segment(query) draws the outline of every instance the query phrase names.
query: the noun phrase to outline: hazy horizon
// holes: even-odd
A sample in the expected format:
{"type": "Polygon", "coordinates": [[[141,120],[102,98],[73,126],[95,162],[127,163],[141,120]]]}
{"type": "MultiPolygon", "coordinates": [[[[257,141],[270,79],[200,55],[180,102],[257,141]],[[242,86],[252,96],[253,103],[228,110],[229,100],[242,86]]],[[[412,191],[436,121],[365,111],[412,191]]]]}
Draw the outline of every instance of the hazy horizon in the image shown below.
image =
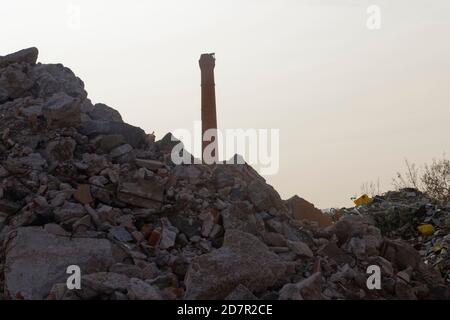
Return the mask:
{"type": "Polygon", "coordinates": [[[200,74],[198,59],[201,53],[216,52],[216,90],[219,128],[280,128],[280,170],[277,175],[265,177],[285,199],[297,194],[321,208],[351,206],[350,197],[360,192],[361,183],[380,180],[382,191],[392,189],[391,180],[404,166],[404,158],[419,165],[450,152],[450,89],[450,47],[448,37],[450,33],[450,2],[443,0],[425,1],[421,0],[361,1],[342,0],[230,1],[88,1],[44,0],[37,2],[18,0],[4,4],[5,15],[0,22],[3,42],[0,56],[35,45],[40,50],[39,61],[45,63],[62,63],[83,80],[90,99],[95,103],[102,102],[118,110],[126,122],[140,127],[150,134],[154,130],[158,139],[178,128],[192,129],[194,121],[200,120],[200,74]],[[369,5],[378,5],[381,9],[381,30],[369,30],[366,25],[369,5]]]}

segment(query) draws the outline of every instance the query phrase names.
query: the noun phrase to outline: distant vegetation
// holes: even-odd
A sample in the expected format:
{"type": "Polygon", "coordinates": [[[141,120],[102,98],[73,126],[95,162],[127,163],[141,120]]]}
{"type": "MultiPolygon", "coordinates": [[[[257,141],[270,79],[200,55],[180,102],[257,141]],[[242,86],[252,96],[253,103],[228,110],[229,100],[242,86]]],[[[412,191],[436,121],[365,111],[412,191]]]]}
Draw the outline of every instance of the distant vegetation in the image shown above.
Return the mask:
{"type": "Polygon", "coordinates": [[[425,193],[432,198],[445,203],[450,203],[450,161],[444,154],[441,159],[433,159],[432,164],[426,164],[422,167],[418,167],[414,164],[405,159],[406,168],[405,168],[404,172],[398,172],[396,178],[393,179],[393,184],[396,189],[398,189],[410,187],[415,188],[425,193]]]}
{"type": "MultiPolygon", "coordinates": [[[[405,159],[405,168],[403,172],[397,172],[396,178],[393,178],[392,183],[395,190],[406,188],[415,188],[425,193],[430,197],[444,203],[450,203],[450,160],[444,155],[439,159],[435,159],[429,164],[424,164],[421,168],[405,159]]],[[[362,184],[360,190],[362,194],[366,194],[372,197],[381,194],[379,178],[376,182],[366,182],[362,184]]]]}

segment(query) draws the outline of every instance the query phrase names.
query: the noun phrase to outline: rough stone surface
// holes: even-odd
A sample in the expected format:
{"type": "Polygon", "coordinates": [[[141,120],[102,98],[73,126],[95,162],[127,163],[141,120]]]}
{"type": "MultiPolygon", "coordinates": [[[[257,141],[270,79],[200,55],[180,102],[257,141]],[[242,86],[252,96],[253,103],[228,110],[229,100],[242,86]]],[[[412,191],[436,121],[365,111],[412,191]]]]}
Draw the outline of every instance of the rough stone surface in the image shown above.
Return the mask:
{"type": "Polygon", "coordinates": [[[138,166],[146,168],[150,170],[156,170],[163,167],[165,165],[162,162],[153,160],[145,159],[136,159],[135,162],[138,166]]]}
{"type": "Polygon", "coordinates": [[[240,284],[224,299],[227,300],[257,300],[257,298],[249,289],[244,286],[240,284]]]}
{"type": "Polygon", "coordinates": [[[84,83],[68,68],[60,64],[36,64],[38,50],[32,48],[0,58],[0,244],[0,299],[97,299],[102,300],[155,299],[399,299],[449,299],[450,205],[437,202],[417,190],[408,188],[373,197],[370,203],[350,208],[332,209],[323,212],[297,195],[285,202],[271,185],[237,154],[226,164],[207,165],[203,164],[179,165],[172,162],[171,152],[180,142],[169,133],[158,141],[155,134],[125,123],[117,111],[103,104],[93,104],[84,88],[84,83]],[[66,290],[66,268],[73,263],[82,268],[83,290],[66,290]],[[379,264],[382,274],[382,289],[370,291],[366,285],[368,265],[379,264]],[[431,231],[422,234],[424,224],[431,231]]]}
{"type": "Polygon", "coordinates": [[[140,180],[136,182],[125,182],[121,184],[118,189],[118,196],[119,200],[134,206],[153,209],[159,208],[163,199],[164,186],[157,183],[153,183],[149,181],[144,180],[140,180]]]}
{"type": "Polygon", "coordinates": [[[70,96],[65,93],[56,93],[52,95],[44,105],[42,111],[45,118],[47,119],[49,126],[56,126],[61,127],[66,126],[77,125],[80,121],[80,100],[77,99],[70,96]]]}
{"type": "Polygon", "coordinates": [[[24,49],[14,53],[1,57],[0,58],[0,68],[2,68],[10,64],[16,63],[20,63],[35,64],[37,60],[38,56],[38,49],[34,47],[24,49]]]}
{"type": "Polygon", "coordinates": [[[296,254],[300,256],[303,256],[311,258],[313,257],[313,253],[311,249],[308,246],[308,245],[302,242],[298,241],[288,241],[287,244],[288,247],[296,254]]]}
{"type": "Polygon", "coordinates": [[[77,201],[83,204],[89,204],[95,200],[92,197],[90,190],[90,186],[87,184],[80,184],[77,189],[74,191],[73,196],[77,201]]]}
{"type": "Polygon", "coordinates": [[[124,144],[124,145],[119,146],[110,151],[110,155],[112,158],[116,158],[128,153],[133,150],[132,146],[128,144],[124,144]]]}
{"type": "Polygon", "coordinates": [[[301,281],[295,284],[286,284],[280,291],[279,300],[320,300],[323,298],[321,292],[321,273],[317,272],[308,278],[301,281]]]}
{"type": "Polygon", "coordinates": [[[84,121],[80,126],[78,130],[83,134],[87,136],[94,137],[98,135],[121,134],[124,138],[126,143],[127,143],[134,147],[137,147],[142,144],[145,140],[145,133],[142,129],[130,125],[125,123],[119,122],[100,120],[94,120],[90,121],[84,121]]]}
{"type": "Polygon", "coordinates": [[[96,297],[101,294],[111,294],[115,291],[126,291],[129,284],[130,280],[127,276],[116,273],[110,272],[97,272],[82,276],[81,282],[81,292],[77,294],[86,299],[92,299],[96,297]]]}
{"type": "Polygon", "coordinates": [[[68,161],[72,159],[74,151],[75,151],[76,143],[72,138],[62,138],[55,140],[48,143],[46,149],[46,153],[51,161],[68,161]]]}
{"type": "Polygon", "coordinates": [[[96,103],[90,112],[88,112],[89,117],[93,120],[113,121],[116,122],[123,122],[122,118],[119,112],[112,108],[106,105],[101,103],[96,103]]]}
{"type": "Polygon", "coordinates": [[[113,260],[111,244],[107,240],[63,237],[48,233],[40,227],[24,227],[12,232],[6,243],[5,282],[5,290],[8,296],[13,299],[41,299],[45,298],[54,284],[65,281],[67,277],[66,270],[69,265],[78,265],[84,273],[90,273],[101,269],[106,270],[111,264],[113,260]]]}
{"type": "Polygon", "coordinates": [[[136,278],[132,278],[127,288],[127,295],[130,300],[162,300],[163,298],[160,291],[157,287],[151,285],[141,280],[136,278]]]}
{"type": "Polygon", "coordinates": [[[213,252],[194,259],[186,275],[185,281],[186,287],[186,299],[223,299],[239,284],[245,285],[249,290],[256,291],[261,291],[276,284],[278,280],[286,275],[287,269],[286,265],[259,240],[255,236],[236,230],[228,230],[225,235],[223,247],[213,252]]]}
{"type": "Polygon", "coordinates": [[[329,216],[325,215],[322,211],[314,207],[315,206],[304,199],[297,196],[295,196],[286,201],[291,210],[292,214],[295,219],[314,221],[318,223],[321,226],[329,226],[332,224],[332,220],[329,216]]]}

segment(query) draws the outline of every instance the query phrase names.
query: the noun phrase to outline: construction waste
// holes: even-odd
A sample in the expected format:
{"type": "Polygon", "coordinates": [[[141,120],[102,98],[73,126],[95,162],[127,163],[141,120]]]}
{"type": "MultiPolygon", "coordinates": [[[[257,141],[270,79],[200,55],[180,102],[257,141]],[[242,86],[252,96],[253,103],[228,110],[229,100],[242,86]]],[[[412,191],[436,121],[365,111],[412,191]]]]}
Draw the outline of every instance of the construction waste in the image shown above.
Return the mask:
{"type": "Polygon", "coordinates": [[[155,136],[124,122],[119,112],[104,104],[93,104],[88,98],[82,81],[69,69],[60,64],[37,64],[38,49],[30,48],[0,58],[0,299],[110,299],[114,300],[187,299],[269,300],[276,299],[449,299],[448,272],[448,207],[439,207],[417,191],[405,190],[374,199],[370,204],[352,209],[343,209],[337,221],[297,195],[286,201],[248,164],[174,165],[169,157],[175,143],[170,133],[155,142],[155,136]],[[381,272],[379,288],[368,285],[370,266],[378,266],[381,272]],[[81,284],[79,288],[68,285],[73,270],[81,272],[81,284]],[[421,235],[417,228],[422,224],[432,224],[434,229],[421,235]]]}
{"type": "Polygon", "coordinates": [[[450,256],[449,252],[450,244],[450,204],[443,204],[430,198],[423,193],[416,189],[408,188],[397,191],[391,191],[381,196],[374,196],[368,203],[356,207],[347,209],[345,208],[335,211],[334,214],[340,217],[350,215],[363,216],[370,219],[371,223],[381,230],[383,235],[390,238],[401,239],[413,246],[419,253],[425,264],[431,267],[440,273],[449,285],[450,281],[450,256]]]}

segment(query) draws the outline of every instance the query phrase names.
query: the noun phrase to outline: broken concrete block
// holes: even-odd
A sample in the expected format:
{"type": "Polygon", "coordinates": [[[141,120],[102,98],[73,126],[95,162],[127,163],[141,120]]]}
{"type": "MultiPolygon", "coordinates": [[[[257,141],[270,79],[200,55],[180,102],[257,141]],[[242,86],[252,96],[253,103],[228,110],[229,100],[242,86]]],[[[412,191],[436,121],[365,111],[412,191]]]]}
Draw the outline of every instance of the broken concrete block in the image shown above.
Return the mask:
{"type": "Polygon", "coordinates": [[[5,281],[5,290],[11,299],[44,299],[54,284],[65,282],[69,276],[66,272],[69,265],[76,265],[80,267],[82,274],[86,274],[106,270],[113,262],[112,250],[110,242],[104,239],[72,238],[48,233],[42,227],[22,227],[12,232],[6,244],[5,281]]]}

